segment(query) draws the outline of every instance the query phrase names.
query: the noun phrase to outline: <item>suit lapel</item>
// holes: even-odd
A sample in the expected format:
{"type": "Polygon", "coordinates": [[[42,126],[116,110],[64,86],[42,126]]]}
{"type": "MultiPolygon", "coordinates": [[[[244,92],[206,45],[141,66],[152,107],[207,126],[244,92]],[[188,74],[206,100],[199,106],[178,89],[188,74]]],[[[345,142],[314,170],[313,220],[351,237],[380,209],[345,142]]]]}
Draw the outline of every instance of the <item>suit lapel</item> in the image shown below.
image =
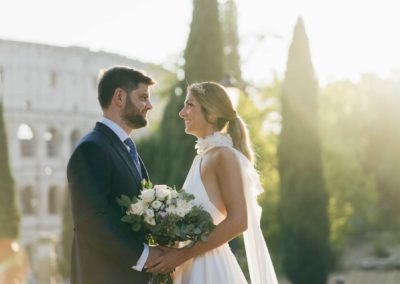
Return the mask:
{"type": "Polygon", "coordinates": [[[149,180],[149,175],[143,161],[142,160],[139,154],[138,156],[141,167],[142,174],[143,178],[147,180],[148,182],[149,180]]]}
{"type": "MultiPolygon", "coordinates": [[[[109,138],[111,143],[110,144],[116,151],[121,158],[126,164],[129,171],[134,177],[136,184],[138,188],[141,188],[141,179],[137,169],[136,168],[130,156],[128,151],[123,143],[119,138],[110,128],[105,125],[101,123],[97,122],[95,128],[97,130],[98,130],[103,133],[109,138]]],[[[142,161],[140,160],[142,166],[142,170],[144,167],[145,171],[147,177],[147,173],[142,161]]]]}
{"type": "Polygon", "coordinates": [[[117,152],[124,161],[126,164],[132,175],[134,176],[138,186],[140,187],[141,181],[140,175],[139,175],[138,171],[134,165],[132,160],[128,153],[126,147],[125,149],[123,144],[122,147],[120,147],[116,144],[112,144],[112,145],[117,152]]]}

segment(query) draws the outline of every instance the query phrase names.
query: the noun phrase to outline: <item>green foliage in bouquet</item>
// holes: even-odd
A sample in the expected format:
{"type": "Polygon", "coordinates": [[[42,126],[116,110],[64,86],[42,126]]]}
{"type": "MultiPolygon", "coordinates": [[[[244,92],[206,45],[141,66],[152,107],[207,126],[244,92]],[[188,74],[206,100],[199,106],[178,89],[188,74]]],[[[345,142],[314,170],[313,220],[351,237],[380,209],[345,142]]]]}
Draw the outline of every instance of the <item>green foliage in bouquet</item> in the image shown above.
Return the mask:
{"type": "Polygon", "coordinates": [[[201,207],[193,204],[194,196],[186,192],[182,189],[177,189],[162,185],[157,185],[153,186],[151,182],[144,181],[142,194],[138,197],[129,198],[128,196],[124,195],[116,199],[119,205],[126,210],[126,214],[120,219],[124,222],[130,224],[133,231],[138,232],[144,232],[147,236],[148,244],[153,245],[174,246],[176,242],[185,242],[189,241],[189,247],[200,240],[206,243],[208,234],[215,226],[212,221],[210,214],[201,207]]]}
{"type": "MultiPolygon", "coordinates": [[[[185,242],[187,246],[191,247],[199,240],[206,242],[207,236],[215,226],[212,221],[211,215],[201,207],[192,203],[195,198],[192,194],[188,193],[182,189],[178,190],[165,185],[154,185],[150,182],[143,180],[142,185],[143,190],[139,196],[130,198],[124,195],[116,199],[118,203],[126,213],[120,220],[131,225],[132,231],[137,232],[141,231],[146,234],[149,245],[158,245],[174,247],[177,242],[185,242]]],[[[152,283],[165,284],[173,283],[171,272],[164,274],[155,274],[152,283]]]]}

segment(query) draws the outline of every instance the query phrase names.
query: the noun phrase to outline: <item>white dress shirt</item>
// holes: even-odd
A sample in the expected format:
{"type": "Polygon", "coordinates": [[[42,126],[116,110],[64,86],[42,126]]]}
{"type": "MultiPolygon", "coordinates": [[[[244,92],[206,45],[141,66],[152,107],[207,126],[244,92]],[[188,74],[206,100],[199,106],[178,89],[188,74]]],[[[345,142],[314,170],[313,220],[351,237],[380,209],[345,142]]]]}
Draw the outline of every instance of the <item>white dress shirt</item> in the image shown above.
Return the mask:
{"type": "MultiPolygon", "coordinates": [[[[102,123],[107,126],[116,134],[126,147],[129,152],[129,147],[125,145],[124,141],[128,138],[130,137],[120,126],[111,120],[104,117],[102,117],[99,122],[102,123]]],[[[132,268],[138,271],[142,271],[145,264],[148,258],[149,253],[149,249],[147,244],[144,244],[144,249],[141,256],[140,257],[136,264],[137,265],[132,266],[132,268]]]]}

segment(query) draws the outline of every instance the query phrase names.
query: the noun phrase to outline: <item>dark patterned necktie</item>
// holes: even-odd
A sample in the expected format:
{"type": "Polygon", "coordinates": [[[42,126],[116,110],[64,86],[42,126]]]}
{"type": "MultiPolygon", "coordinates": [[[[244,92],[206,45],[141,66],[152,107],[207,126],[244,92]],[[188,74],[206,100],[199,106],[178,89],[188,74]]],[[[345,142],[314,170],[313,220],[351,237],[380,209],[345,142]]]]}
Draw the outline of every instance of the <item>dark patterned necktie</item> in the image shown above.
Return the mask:
{"type": "Polygon", "coordinates": [[[131,138],[127,138],[124,142],[129,148],[129,152],[132,159],[139,173],[140,177],[141,179],[142,177],[142,175],[141,168],[138,156],[138,154],[135,143],[133,141],[131,138]]]}

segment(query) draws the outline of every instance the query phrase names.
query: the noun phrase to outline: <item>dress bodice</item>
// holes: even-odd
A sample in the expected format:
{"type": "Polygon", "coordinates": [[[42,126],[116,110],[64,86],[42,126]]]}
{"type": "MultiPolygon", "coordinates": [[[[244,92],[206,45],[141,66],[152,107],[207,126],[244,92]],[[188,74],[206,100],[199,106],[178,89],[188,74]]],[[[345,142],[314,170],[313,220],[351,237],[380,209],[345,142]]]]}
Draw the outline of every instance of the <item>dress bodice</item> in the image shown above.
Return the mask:
{"type": "Polygon", "coordinates": [[[210,200],[204,185],[201,178],[201,173],[200,168],[203,155],[199,155],[195,157],[195,158],[184,185],[184,189],[195,196],[194,204],[197,205],[202,206],[204,210],[210,213],[214,224],[216,225],[223,221],[225,217],[216,207],[210,200]]]}
{"type": "Polygon", "coordinates": [[[211,201],[206,190],[201,178],[201,166],[202,160],[205,154],[211,149],[215,147],[228,147],[233,148],[232,138],[227,134],[223,134],[219,132],[216,132],[211,135],[206,137],[203,139],[198,139],[195,147],[197,150],[198,155],[195,158],[192,165],[183,187],[188,192],[194,195],[195,197],[194,203],[197,205],[201,205],[206,211],[208,211],[213,219],[214,224],[216,225],[223,221],[225,218],[224,214],[221,213],[211,201]]]}

